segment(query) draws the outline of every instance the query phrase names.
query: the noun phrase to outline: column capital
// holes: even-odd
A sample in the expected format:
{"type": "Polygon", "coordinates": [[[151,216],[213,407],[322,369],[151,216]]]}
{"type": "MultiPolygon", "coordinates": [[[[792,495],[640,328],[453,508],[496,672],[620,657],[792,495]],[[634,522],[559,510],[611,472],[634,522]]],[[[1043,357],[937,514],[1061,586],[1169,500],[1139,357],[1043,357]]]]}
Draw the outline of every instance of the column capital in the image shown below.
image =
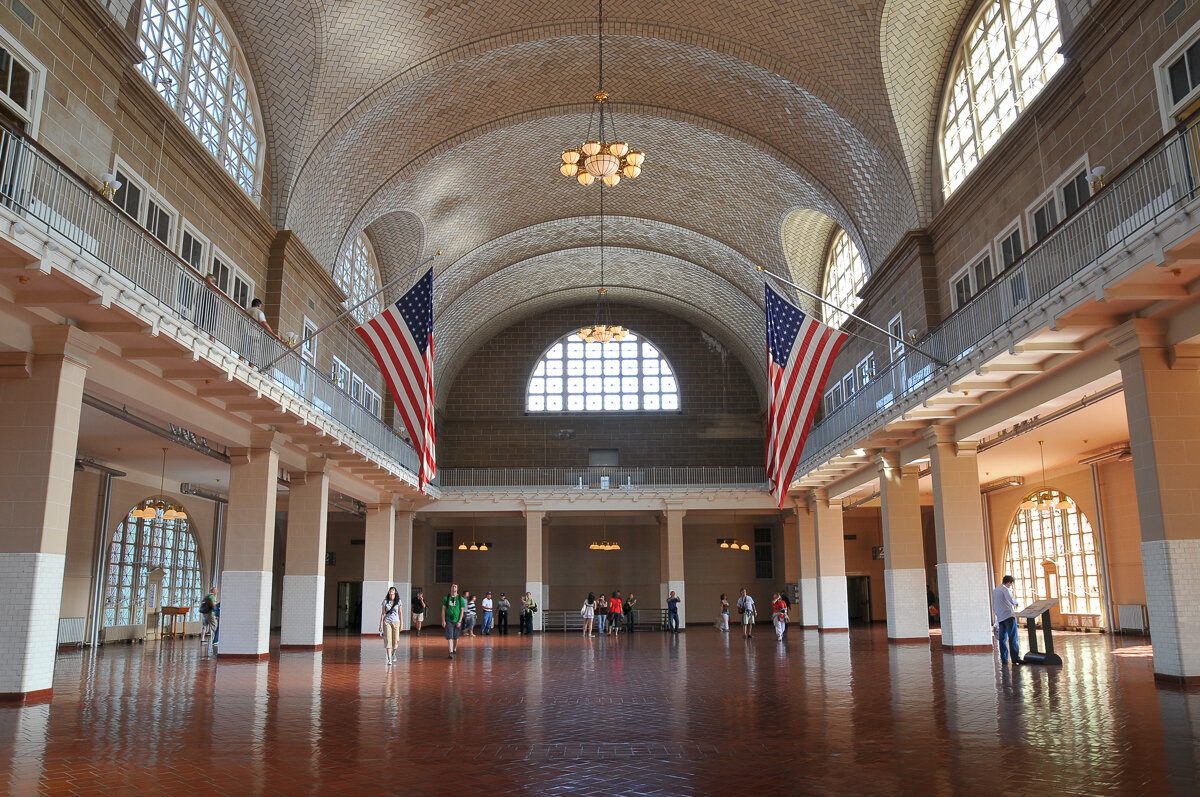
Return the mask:
{"type": "Polygon", "coordinates": [[[99,339],[75,327],[66,325],[36,326],[32,329],[33,353],[36,357],[63,357],[83,367],[88,366],[88,357],[98,351],[100,344],[99,339]]]}
{"type": "Polygon", "coordinates": [[[819,508],[831,508],[835,507],[840,509],[842,505],[842,499],[830,499],[827,488],[817,488],[809,492],[814,504],[819,508]]]}
{"type": "Polygon", "coordinates": [[[1115,352],[1117,360],[1126,358],[1143,348],[1166,348],[1165,325],[1162,321],[1153,319],[1133,318],[1105,333],[1105,337],[1115,352]]]}
{"type": "Polygon", "coordinates": [[[898,471],[900,468],[900,452],[895,450],[880,450],[874,456],[880,474],[883,475],[887,472],[892,471],[898,471]]]}
{"type": "Polygon", "coordinates": [[[548,512],[544,508],[543,502],[537,501],[523,501],[522,515],[527,519],[534,519],[543,520],[548,512]]]}
{"type": "Polygon", "coordinates": [[[966,441],[960,441],[956,444],[957,454],[960,455],[977,455],[980,441],[976,440],[970,440],[966,441]]]}
{"type": "Polygon", "coordinates": [[[380,494],[378,501],[365,503],[368,513],[390,511],[395,512],[396,508],[396,500],[394,495],[385,492],[380,494]]]}
{"type": "Polygon", "coordinates": [[[662,512],[663,517],[665,518],[671,515],[676,515],[680,517],[686,516],[688,509],[681,502],[671,501],[664,501],[662,512]]]}
{"type": "Polygon", "coordinates": [[[924,431],[923,435],[929,449],[933,449],[940,445],[946,445],[956,443],[953,427],[942,424],[927,427],[924,431]]]}
{"type": "Polygon", "coordinates": [[[1200,344],[1186,343],[1180,343],[1170,347],[1168,354],[1168,361],[1172,370],[1186,370],[1195,371],[1200,370],[1200,344]]]}
{"type": "Polygon", "coordinates": [[[231,463],[235,461],[245,463],[250,461],[254,455],[266,452],[272,452],[278,455],[282,447],[282,437],[277,431],[257,429],[250,434],[250,445],[243,447],[231,447],[227,450],[231,463]]]}

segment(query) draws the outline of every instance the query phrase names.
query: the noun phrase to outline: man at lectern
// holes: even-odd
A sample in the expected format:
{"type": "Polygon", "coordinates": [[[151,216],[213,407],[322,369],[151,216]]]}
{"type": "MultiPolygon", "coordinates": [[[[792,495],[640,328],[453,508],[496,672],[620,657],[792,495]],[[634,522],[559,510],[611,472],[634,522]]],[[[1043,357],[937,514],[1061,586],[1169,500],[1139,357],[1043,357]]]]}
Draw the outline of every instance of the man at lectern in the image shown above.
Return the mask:
{"type": "Polygon", "coordinates": [[[1012,592],[1015,579],[1010,575],[1004,575],[1001,584],[994,589],[992,595],[992,611],[995,616],[995,627],[1000,649],[1001,664],[1007,664],[1011,655],[1013,666],[1022,665],[1018,640],[1018,625],[1015,613],[1017,602],[1012,592]]]}

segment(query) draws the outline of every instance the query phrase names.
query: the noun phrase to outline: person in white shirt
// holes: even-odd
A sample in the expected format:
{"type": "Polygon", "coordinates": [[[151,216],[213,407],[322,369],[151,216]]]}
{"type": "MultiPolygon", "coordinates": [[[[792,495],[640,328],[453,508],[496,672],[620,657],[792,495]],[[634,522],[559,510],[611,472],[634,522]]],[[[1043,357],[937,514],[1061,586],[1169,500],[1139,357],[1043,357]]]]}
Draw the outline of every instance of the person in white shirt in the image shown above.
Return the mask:
{"type": "Polygon", "coordinates": [[[1001,584],[994,589],[992,595],[992,611],[995,616],[995,627],[1000,649],[1001,664],[1007,664],[1010,657],[1014,666],[1022,665],[1018,640],[1018,625],[1015,613],[1017,603],[1012,591],[1015,580],[1011,575],[1004,575],[1001,584]]]}
{"type": "Polygon", "coordinates": [[[742,618],[744,634],[745,638],[751,638],[753,633],[753,629],[756,618],[755,600],[750,596],[745,588],[743,588],[737,601],[737,607],[742,618]]]}
{"type": "Polygon", "coordinates": [[[485,595],[482,601],[483,618],[482,629],[483,635],[490,635],[493,627],[494,617],[493,610],[494,606],[492,594],[489,590],[485,595]]]}

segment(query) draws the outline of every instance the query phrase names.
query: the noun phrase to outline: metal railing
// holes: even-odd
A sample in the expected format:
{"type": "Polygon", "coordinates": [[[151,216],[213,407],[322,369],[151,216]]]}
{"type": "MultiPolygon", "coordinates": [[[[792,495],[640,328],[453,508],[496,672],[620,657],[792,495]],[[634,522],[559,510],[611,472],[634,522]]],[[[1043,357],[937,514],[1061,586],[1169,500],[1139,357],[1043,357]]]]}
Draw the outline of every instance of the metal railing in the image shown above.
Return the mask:
{"type": "MultiPolygon", "coordinates": [[[[1200,122],[1193,122],[1160,142],[1122,172],[1111,184],[1092,197],[1078,212],[1066,219],[968,302],[917,342],[917,347],[950,365],[951,370],[963,366],[978,345],[1023,314],[1035,311],[1106,254],[1195,195],[1200,166],[1197,156],[1200,139],[1200,122]]],[[[812,428],[797,473],[805,473],[855,441],[873,425],[895,417],[898,407],[916,404],[940,367],[928,357],[909,350],[875,375],[873,379],[812,428]]]]}
{"type": "Polygon", "coordinates": [[[751,466],[723,466],[637,467],[602,466],[598,467],[579,467],[441,468],[434,483],[441,488],[469,488],[492,489],[519,488],[544,488],[586,490],[633,490],[664,487],[695,486],[761,489],[766,483],[764,468],[751,466]]]}
{"type": "MultiPolygon", "coordinates": [[[[583,627],[583,619],[578,609],[571,611],[543,611],[543,631],[570,631],[581,632],[583,627]]],[[[637,629],[646,630],[667,630],[667,609],[634,609],[632,621],[637,629]]],[[[628,619],[623,619],[623,629],[628,630],[624,624],[628,619]]],[[[629,614],[623,617],[629,618],[629,614]]]]}
{"type": "Polygon", "coordinates": [[[85,184],[82,179],[55,161],[30,140],[4,129],[0,135],[0,202],[30,224],[54,234],[57,239],[91,257],[176,316],[193,324],[216,344],[252,364],[262,365],[281,357],[267,372],[274,380],[410,471],[416,474],[419,464],[415,450],[399,434],[333,383],[297,350],[283,355],[288,346],[269,333],[242,308],[120,210],[85,184]]]}

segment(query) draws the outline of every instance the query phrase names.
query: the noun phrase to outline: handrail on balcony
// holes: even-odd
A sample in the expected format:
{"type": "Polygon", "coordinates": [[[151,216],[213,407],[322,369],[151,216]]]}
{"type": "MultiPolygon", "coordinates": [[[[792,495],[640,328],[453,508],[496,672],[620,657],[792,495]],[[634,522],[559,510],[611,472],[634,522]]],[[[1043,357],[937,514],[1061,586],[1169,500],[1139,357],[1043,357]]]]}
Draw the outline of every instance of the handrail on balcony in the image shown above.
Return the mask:
{"type": "MultiPolygon", "coordinates": [[[[285,353],[286,345],[256,322],[239,306],[128,216],[89,187],[85,181],[24,136],[3,128],[0,132],[0,203],[31,223],[53,233],[120,276],[232,354],[254,364],[265,364],[285,353]]],[[[268,371],[275,381],[411,472],[416,473],[420,464],[414,449],[397,432],[329,380],[298,351],[282,356],[268,371]]]]}
{"type": "MultiPolygon", "coordinates": [[[[980,344],[1033,305],[1043,302],[1110,251],[1195,196],[1200,167],[1200,119],[1165,137],[1125,169],[1073,215],[1062,222],[980,292],[918,341],[920,347],[954,367],[980,344]]],[[[807,472],[851,443],[865,425],[895,414],[896,407],[914,402],[939,370],[927,356],[905,351],[811,430],[797,473],[807,472]]]]}
{"type": "Polygon", "coordinates": [[[582,466],[578,467],[524,467],[440,468],[435,484],[442,488],[467,488],[490,489],[525,488],[587,490],[636,490],[669,487],[699,487],[760,489],[766,485],[764,468],[752,466],[582,466]]]}

